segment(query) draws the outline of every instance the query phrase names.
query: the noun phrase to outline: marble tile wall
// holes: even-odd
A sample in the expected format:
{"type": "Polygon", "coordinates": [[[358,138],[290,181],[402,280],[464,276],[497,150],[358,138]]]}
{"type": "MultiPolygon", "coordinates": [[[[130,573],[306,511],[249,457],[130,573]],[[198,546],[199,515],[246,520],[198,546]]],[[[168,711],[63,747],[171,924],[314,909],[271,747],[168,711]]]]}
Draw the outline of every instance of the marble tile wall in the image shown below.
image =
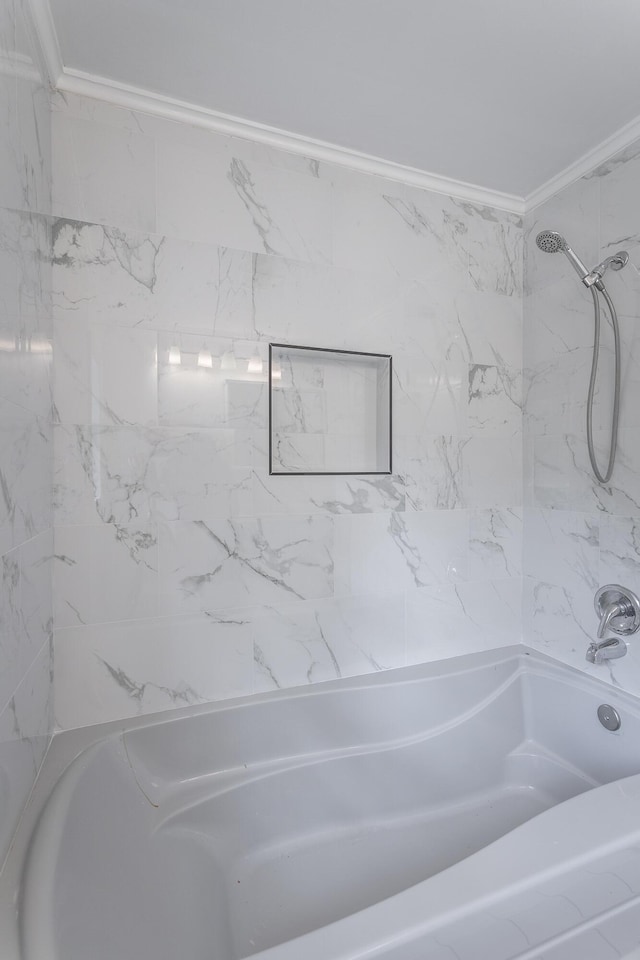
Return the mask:
{"type": "MultiPolygon", "coordinates": [[[[598,629],[592,597],[599,586],[615,581],[640,592],[640,331],[640,143],[636,143],[526,216],[525,221],[524,377],[525,504],[524,519],[524,633],[526,641],[550,654],[640,695],[640,638],[630,639],[628,656],[604,666],[591,666],[584,661],[585,650],[598,629]],[[585,418],[593,336],[592,299],[563,255],[550,256],[537,250],[534,239],[541,228],[560,231],[589,267],[623,247],[630,253],[630,264],[620,273],[608,272],[605,282],[619,312],[622,343],[622,390],[618,456],[612,479],[606,486],[596,482],[591,473],[587,452],[585,418]]],[[[606,321],[594,419],[600,464],[606,464],[612,403],[613,363],[611,326],[606,321]]]]}
{"type": "Polygon", "coordinates": [[[198,129],[70,96],[53,100],[53,299],[55,355],[55,586],[56,720],[64,728],[193,703],[369,672],[520,640],[522,491],[522,222],[514,216],[198,129]],[[388,476],[272,477],[268,475],[266,358],[269,341],[393,354],[394,367],[394,474],[388,476]],[[212,368],[197,366],[200,350],[211,353],[212,368]],[[181,352],[180,366],[168,362],[172,347],[181,352]]]}
{"type": "Polygon", "coordinates": [[[0,5],[0,693],[0,867],[46,750],[51,729],[52,568],[52,452],[51,395],[50,200],[51,160],[50,111],[48,93],[42,80],[25,0],[5,0],[0,5]]]}

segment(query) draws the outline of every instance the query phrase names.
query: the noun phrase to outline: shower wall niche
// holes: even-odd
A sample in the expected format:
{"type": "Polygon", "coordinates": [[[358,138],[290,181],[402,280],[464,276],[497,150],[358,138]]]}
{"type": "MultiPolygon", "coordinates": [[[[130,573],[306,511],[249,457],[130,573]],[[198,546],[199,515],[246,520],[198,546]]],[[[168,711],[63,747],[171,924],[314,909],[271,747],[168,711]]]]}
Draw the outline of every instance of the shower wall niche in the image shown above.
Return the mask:
{"type": "Polygon", "coordinates": [[[318,475],[341,475],[392,474],[392,395],[391,391],[392,357],[387,355],[278,344],[269,344],[269,462],[271,475],[313,474],[318,475]]]}

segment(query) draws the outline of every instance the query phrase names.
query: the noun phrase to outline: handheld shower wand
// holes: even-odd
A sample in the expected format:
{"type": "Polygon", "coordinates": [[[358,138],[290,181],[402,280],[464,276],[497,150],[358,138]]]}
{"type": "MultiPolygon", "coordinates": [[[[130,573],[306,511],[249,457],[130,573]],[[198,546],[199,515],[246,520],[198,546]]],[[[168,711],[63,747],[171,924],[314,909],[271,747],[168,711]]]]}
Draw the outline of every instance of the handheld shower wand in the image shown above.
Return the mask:
{"type": "Polygon", "coordinates": [[[570,262],[586,287],[590,287],[598,282],[600,275],[596,275],[596,271],[589,271],[585,265],[580,259],[567,242],[560,234],[554,231],[543,231],[538,234],[536,240],[537,246],[544,252],[550,253],[563,252],[570,262]]]}
{"type": "Polygon", "coordinates": [[[541,231],[536,238],[537,247],[544,252],[553,253],[561,251],[565,254],[585,285],[590,291],[593,299],[594,313],[594,339],[592,364],[587,401],[587,441],[589,457],[595,477],[601,483],[608,483],[611,477],[616,456],[620,394],[620,337],[618,320],[614,305],[604,285],[603,276],[607,269],[620,270],[628,263],[629,257],[627,251],[620,251],[599,263],[593,270],[589,271],[562,236],[554,231],[541,231]],[[608,464],[605,474],[601,473],[596,461],[593,438],[593,406],[600,342],[600,310],[599,293],[602,295],[609,309],[614,333],[615,361],[614,401],[612,418],[610,448],[608,464]]]}

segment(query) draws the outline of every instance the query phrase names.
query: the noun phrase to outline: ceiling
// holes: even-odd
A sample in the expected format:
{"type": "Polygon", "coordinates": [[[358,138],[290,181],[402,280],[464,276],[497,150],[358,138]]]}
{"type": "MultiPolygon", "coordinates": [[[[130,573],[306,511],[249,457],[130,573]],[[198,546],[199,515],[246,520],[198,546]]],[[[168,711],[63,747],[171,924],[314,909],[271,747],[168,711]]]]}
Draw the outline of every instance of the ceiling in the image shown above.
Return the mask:
{"type": "Polygon", "coordinates": [[[640,2],[633,0],[469,0],[103,0],[49,0],[65,71],[92,75],[215,111],[491,190],[526,197],[640,115],[640,2]]]}

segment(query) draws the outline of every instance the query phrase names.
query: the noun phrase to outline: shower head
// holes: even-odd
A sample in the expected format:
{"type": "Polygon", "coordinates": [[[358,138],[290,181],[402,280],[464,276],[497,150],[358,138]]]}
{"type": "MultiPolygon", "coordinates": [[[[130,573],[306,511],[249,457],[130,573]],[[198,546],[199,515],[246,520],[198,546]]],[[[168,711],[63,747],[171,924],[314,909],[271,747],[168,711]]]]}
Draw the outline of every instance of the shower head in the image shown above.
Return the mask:
{"type": "Polygon", "coordinates": [[[590,287],[595,284],[601,283],[601,279],[599,275],[587,269],[585,265],[575,253],[564,238],[558,232],[545,230],[540,232],[536,238],[536,243],[540,250],[549,253],[554,253],[561,251],[565,254],[580,277],[585,286],[590,287]]]}
{"type": "Polygon", "coordinates": [[[536,238],[536,243],[540,250],[549,253],[555,253],[561,250],[565,250],[568,245],[562,236],[558,233],[554,231],[541,231],[536,238]]]}

